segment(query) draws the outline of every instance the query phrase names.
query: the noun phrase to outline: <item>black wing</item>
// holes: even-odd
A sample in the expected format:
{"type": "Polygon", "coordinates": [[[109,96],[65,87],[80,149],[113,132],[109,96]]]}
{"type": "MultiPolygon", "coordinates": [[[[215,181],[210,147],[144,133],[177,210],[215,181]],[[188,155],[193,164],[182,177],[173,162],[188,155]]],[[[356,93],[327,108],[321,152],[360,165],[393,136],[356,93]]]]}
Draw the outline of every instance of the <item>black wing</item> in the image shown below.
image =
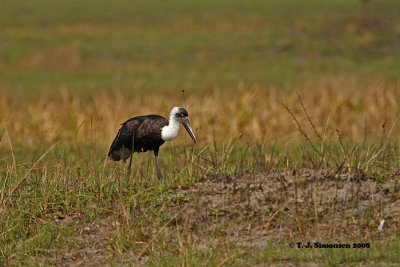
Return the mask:
{"type": "Polygon", "coordinates": [[[129,157],[132,152],[132,145],[133,133],[137,131],[142,121],[135,118],[131,118],[131,119],[123,123],[111,145],[108,154],[109,157],[117,161],[123,158],[124,160],[129,157]]]}
{"type": "Polygon", "coordinates": [[[141,116],[132,118],[123,123],[116,136],[109,150],[108,155],[111,159],[118,161],[121,159],[126,160],[132,154],[132,140],[134,140],[134,151],[138,152],[142,152],[156,148],[157,148],[165,142],[161,138],[161,128],[168,124],[168,120],[161,116],[155,115],[148,115],[146,116],[141,116]]]}
{"type": "Polygon", "coordinates": [[[164,139],[163,141],[161,135],[162,128],[168,124],[168,120],[161,116],[155,115],[147,115],[149,116],[144,116],[144,120],[139,126],[135,133],[134,142],[134,148],[135,152],[142,152],[150,150],[158,151],[159,147],[164,143],[164,139]]]}

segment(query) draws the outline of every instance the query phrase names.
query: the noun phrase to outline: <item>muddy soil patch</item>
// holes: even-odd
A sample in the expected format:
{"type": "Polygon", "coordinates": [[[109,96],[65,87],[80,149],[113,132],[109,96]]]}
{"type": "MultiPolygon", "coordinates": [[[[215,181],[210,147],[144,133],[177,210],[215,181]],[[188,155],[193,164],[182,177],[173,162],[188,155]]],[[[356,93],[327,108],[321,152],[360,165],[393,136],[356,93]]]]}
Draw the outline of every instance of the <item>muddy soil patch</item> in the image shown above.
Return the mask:
{"type": "Polygon", "coordinates": [[[209,247],[210,238],[218,240],[222,237],[234,246],[253,248],[264,248],[269,241],[277,240],[283,242],[300,239],[304,240],[325,241],[334,240],[343,242],[373,239],[378,235],[387,234],[396,229],[399,221],[400,208],[399,204],[400,194],[397,178],[379,182],[373,179],[362,178],[349,174],[334,175],[327,171],[302,170],[293,172],[281,173],[274,173],[246,174],[235,177],[225,176],[208,177],[195,184],[192,188],[178,191],[176,199],[184,202],[185,212],[181,217],[182,233],[193,234],[200,238],[204,238],[204,245],[209,247]],[[378,233],[377,228],[382,219],[385,219],[384,231],[378,233]]]}

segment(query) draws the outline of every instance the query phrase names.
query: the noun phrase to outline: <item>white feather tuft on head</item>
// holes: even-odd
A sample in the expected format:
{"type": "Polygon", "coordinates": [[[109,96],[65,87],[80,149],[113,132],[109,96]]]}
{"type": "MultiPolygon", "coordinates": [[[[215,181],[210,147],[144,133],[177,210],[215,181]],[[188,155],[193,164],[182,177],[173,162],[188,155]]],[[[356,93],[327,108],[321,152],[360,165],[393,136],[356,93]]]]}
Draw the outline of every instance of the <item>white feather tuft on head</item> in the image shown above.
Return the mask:
{"type": "Polygon", "coordinates": [[[180,108],[181,107],[173,107],[170,112],[170,119],[171,121],[171,117],[175,117],[175,115],[179,112],[180,108]]]}

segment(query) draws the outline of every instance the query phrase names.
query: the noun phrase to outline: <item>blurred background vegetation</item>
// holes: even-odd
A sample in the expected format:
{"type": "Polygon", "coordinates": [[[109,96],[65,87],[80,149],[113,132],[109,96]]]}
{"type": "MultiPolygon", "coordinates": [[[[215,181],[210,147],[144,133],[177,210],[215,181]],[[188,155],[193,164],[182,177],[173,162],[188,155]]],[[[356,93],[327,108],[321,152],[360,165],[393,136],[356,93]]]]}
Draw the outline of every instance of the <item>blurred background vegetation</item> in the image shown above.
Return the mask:
{"type": "Polygon", "coordinates": [[[62,138],[72,141],[93,139],[93,128],[98,129],[98,142],[109,145],[119,123],[134,115],[152,113],[167,114],[172,106],[187,105],[194,125],[202,138],[211,142],[216,138],[235,138],[241,133],[243,140],[262,142],[299,140],[299,135],[291,118],[283,108],[281,103],[289,103],[301,122],[305,117],[296,101],[295,92],[299,92],[317,127],[325,129],[328,121],[332,125],[332,136],[338,128],[353,139],[363,138],[366,129],[381,138],[381,124],[388,122],[389,126],[398,112],[400,65],[400,2],[395,0],[303,1],[290,0],[208,1],[148,1],[104,0],[72,1],[29,0],[25,1],[1,1],[0,16],[0,117],[7,125],[16,143],[31,144],[47,142],[52,143],[62,138]],[[181,93],[184,88],[187,99],[185,104],[181,93]]]}
{"type": "Polygon", "coordinates": [[[46,90],[57,91],[61,88],[80,92],[142,89],[147,91],[180,93],[181,88],[191,92],[202,93],[217,89],[234,90],[238,88],[257,85],[263,88],[276,87],[280,90],[294,90],[305,84],[329,77],[350,77],[365,81],[384,78],[389,80],[398,79],[400,71],[400,2],[395,0],[365,1],[355,0],[343,1],[329,0],[319,1],[315,0],[299,1],[294,0],[204,1],[158,1],[96,0],[78,1],[29,0],[25,1],[1,1],[0,16],[0,65],[1,91],[31,93],[46,90]]]}

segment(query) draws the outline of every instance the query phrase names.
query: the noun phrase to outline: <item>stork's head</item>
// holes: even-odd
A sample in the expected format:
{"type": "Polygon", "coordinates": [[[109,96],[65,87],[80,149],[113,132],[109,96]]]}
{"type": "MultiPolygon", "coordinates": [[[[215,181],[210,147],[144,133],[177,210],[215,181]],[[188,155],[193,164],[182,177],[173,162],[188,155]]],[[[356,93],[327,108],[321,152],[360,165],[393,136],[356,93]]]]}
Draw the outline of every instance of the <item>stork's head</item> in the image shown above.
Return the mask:
{"type": "Polygon", "coordinates": [[[188,116],[188,112],[184,108],[180,107],[173,107],[170,113],[170,117],[171,117],[175,120],[183,125],[195,144],[198,145],[198,143],[192,128],[189,122],[188,116]]]}

